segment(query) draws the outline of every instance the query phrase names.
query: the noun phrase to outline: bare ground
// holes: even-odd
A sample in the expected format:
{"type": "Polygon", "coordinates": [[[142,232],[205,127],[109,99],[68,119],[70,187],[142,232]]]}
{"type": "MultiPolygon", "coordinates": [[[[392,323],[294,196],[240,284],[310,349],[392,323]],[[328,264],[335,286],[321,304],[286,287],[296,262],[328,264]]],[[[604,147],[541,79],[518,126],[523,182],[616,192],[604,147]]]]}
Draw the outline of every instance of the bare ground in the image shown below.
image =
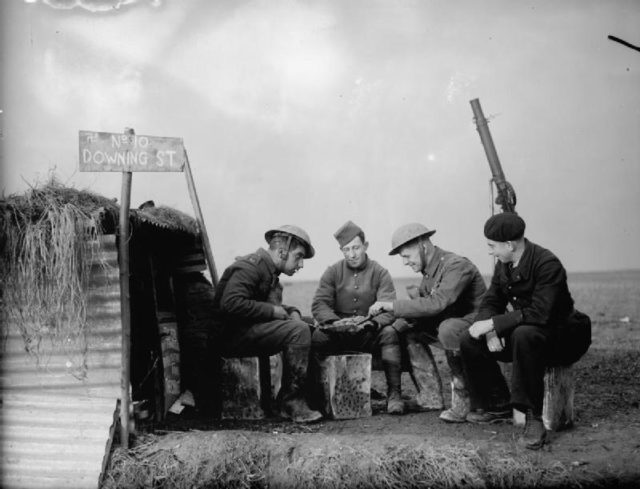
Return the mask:
{"type": "MultiPolygon", "coordinates": [[[[259,441],[263,446],[270,446],[270,464],[275,467],[278,447],[291,446],[310,453],[329,450],[333,443],[337,450],[374,450],[391,445],[412,450],[427,445],[443,452],[455,446],[464,451],[469,447],[489,464],[509,463],[524,464],[539,471],[536,478],[514,479],[514,485],[583,487],[640,486],[640,351],[592,349],[576,366],[576,422],[574,428],[550,434],[550,443],[538,452],[521,449],[516,442],[519,430],[510,424],[474,425],[468,423],[452,425],[439,421],[437,412],[410,412],[401,416],[391,416],[384,413],[384,399],[373,399],[374,413],[372,417],[350,420],[327,420],[311,425],[298,425],[275,418],[259,421],[223,421],[203,418],[190,411],[170,418],[163,425],[155,427],[155,444],[162,440],[166,446],[182,447],[182,456],[174,452],[173,457],[196,457],[195,453],[184,453],[189,439],[211,435],[259,441]]],[[[512,483],[490,479],[480,481],[466,481],[467,486],[509,487],[512,483]]],[[[446,386],[449,378],[443,355],[436,351],[436,358],[446,386]]],[[[373,372],[374,389],[384,391],[384,379],[381,372],[373,372]]],[[[414,391],[408,376],[402,380],[405,395],[408,400],[414,391]]],[[[118,468],[112,468],[110,478],[113,483],[118,482],[118,468]]],[[[361,487],[374,487],[387,483],[378,481],[361,487]]],[[[149,439],[141,435],[139,443],[149,443],[149,439]]],[[[423,487],[421,483],[410,484],[403,487],[423,487]]],[[[323,487],[315,479],[310,487],[323,487]]],[[[264,486],[250,483],[241,487],[264,486]]],[[[303,487],[303,481],[290,487],[303,487]]],[[[201,487],[218,487],[204,483],[201,487]]],[[[197,448],[203,445],[192,440],[197,448]]],[[[454,481],[450,487],[460,485],[454,481]]]]}

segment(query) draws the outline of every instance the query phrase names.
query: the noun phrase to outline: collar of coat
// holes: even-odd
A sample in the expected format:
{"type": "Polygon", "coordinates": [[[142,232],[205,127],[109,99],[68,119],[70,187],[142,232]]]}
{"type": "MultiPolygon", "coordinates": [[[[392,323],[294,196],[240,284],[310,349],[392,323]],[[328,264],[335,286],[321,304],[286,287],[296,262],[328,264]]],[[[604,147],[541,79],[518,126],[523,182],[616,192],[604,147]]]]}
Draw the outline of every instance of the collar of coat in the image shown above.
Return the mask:
{"type": "Polygon", "coordinates": [[[428,278],[435,276],[438,269],[441,265],[444,260],[445,256],[448,252],[439,248],[438,246],[434,246],[434,253],[431,259],[423,270],[423,275],[428,278]]]}
{"type": "Polygon", "coordinates": [[[281,273],[277,269],[270,254],[264,248],[259,248],[256,253],[260,257],[263,259],[270,273],[277,276],[281,273]]]}
{"type": "Polygon", "coordinates": [[[365,259],[362,265],[356,268],[350,267],[346,259],[343,259],[343,261],[345,268],[353,272],[360,272],[366,269],[369,263],[369,260],[368,255],[365,255],[365,259]]]}
{"type": "Polygon", "coordinates": [[[511,264],[504,266],[505,273],[509,267],[511,270],[511,281],[527,280],[531,274],[532,265],[533,265],[534,244],[525,238],[525,248],[523,253],[517,266],[512,268],[511,264]]]}

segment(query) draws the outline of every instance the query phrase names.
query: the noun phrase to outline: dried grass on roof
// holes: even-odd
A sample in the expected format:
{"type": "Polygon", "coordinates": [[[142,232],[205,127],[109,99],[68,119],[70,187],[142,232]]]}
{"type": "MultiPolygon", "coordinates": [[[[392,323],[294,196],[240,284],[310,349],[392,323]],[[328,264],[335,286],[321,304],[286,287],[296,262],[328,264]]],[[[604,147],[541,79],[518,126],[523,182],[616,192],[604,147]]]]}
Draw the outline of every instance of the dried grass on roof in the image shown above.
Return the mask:
{"type": "Polygon", "coordinates": [[[150,206],[134,211],[136,217],[143,221],[162,228],[172,230],[177,230],[194,235],[198,235],[198,226],[196,220],[192,217],[178,210],[163,206],[154,207],[150,206]]]}
{"type": "Polygon", "coordinates": [[[87,346],[84,331],[86,323],[86,304],[91,263],[97,246],[96,236],[100,233],[100,212],[117,213],[117,206],[114,201],[92,193],[63,186],[52,177],[46,185],[32,188],[23,195],[12,195],[0,203],[0,269],[2,310],[4,335],[9,324],[15,325],[23,337],[26,350],[38,359],[42,347],[52,348],[67,353],[77,367],[72,373],[80,378],[86,374],[85,355],[87,346]]]}

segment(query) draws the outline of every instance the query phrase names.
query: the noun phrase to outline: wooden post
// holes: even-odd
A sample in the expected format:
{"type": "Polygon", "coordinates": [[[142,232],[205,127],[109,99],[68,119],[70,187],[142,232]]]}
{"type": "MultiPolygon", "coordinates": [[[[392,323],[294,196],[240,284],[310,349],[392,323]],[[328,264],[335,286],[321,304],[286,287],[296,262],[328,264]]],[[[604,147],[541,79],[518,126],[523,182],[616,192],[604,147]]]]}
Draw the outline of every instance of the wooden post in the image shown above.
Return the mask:
{"type": "Polygon", "coordinates": [[[213,286],[216,288],[218,284],[218,276],[213,257],[212,249],[208,237],[198,197],[196,191],[194,182],[186,149],[184,149],[185,159],[184,172],[185,172],[189,193],[201,234],[201,237],[205,253],[208,264],[213,286]]]}
{"type": "MultiPolygon", "coordinates": [[[[119,220],[119,245],[120,267],[121,311],[122,328],[121,375],[120,431],[122,448],[128,448],[129,434],[130,380],[131,321],[130,294],[129,240],[130,236],[129,216],[132,180],[132,172],[122,171],[122,178],[121,201],[119,220]]],[[[125,128],[125,134],[134,135],[134,129],[125,128]]]]}

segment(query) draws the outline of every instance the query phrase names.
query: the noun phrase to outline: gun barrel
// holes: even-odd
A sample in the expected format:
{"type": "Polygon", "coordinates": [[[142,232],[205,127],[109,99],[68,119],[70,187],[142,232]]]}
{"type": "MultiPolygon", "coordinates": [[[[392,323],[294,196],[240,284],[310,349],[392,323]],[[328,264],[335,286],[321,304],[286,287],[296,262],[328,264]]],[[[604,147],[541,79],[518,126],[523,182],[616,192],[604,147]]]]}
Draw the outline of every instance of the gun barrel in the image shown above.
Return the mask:
{"type": "Polygon", "coordinates": [[[493,140],[488,127],[488,122],[483,113],[479,100],[477,98],[470,101],[477,129],[486,154],[493,177],[497,185],[501,184],[505,181],[505,177],[493,142],[493,140]]]}

